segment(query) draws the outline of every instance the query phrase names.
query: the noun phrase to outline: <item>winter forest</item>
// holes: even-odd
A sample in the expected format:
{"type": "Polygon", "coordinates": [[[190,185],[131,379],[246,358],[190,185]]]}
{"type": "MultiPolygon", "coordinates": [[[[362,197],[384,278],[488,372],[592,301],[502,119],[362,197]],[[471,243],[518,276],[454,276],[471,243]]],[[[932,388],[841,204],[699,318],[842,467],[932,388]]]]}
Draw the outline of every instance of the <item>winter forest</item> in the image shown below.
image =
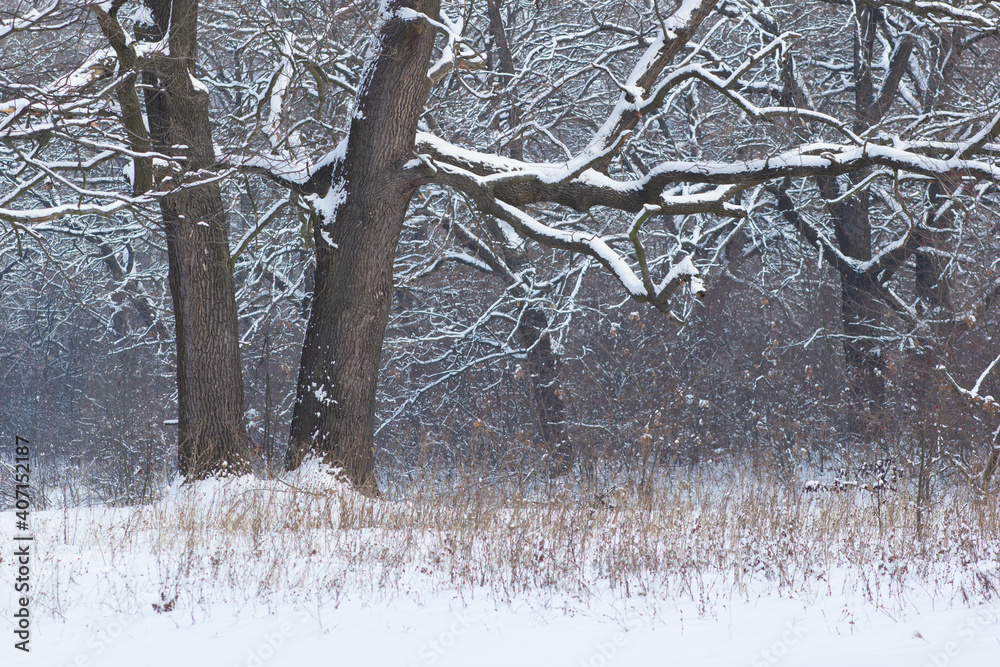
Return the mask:
{"type": "Polygon", "coordinates": [[[1000,4],[985,0],[183,0],[0,0],[0,568],[3,649],[15,665],[550,665],[983,665],[1000,653],[1000,233],[1000,4]]]}

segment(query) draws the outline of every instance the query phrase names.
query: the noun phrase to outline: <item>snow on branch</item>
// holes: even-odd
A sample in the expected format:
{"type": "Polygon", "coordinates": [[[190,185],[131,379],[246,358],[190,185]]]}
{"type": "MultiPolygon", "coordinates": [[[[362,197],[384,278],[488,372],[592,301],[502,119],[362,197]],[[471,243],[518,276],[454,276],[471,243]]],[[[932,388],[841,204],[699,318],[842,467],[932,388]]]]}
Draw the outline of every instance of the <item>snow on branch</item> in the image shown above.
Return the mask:
{"type": "Polygon", "coordinates": [[[504,201],[494,193],[494,185],[488,177],[482,177],[459,167],[443,163],[438,165],[436,181],[455,188],[473,199],[480,210],[509,224],[520,234],[548,247],[567,250],[592,257],[614,276],[632,298],[649,303],[668,313],[670,298],[681,284],[691,282],[693,290],[699,293],[703,291],[703,285],[700,280],[694,283],[699,273],[689,257],[685,256],[671,268],[659,285],[654,287],[651,280],[644,280],[637,276],[623,256],[612,247],[615,239],[588,232],[570,231],[546,225],[519,208],[504,201]]]}
{"type": "MultiPolygon", "coordinates": [[[[778,179],[839,175],[879,167],[898,178],[907,174],[919,177],[964,176],[995,182],[1000,180],[1000,168],[989,162],[957,158],[939,158],[869,141],[860,145],[814,144],[801,146],[773,156],[737,162],[667,161],[653,167],[643,178],[620,182],[592,168],[600,155],[583,164],[579,157],[562,164],[530,163],[460,148],[427,133],[420,133],[415,142],[419,157],[405,167],[422,183],[434,182],[455,188],[473,199],[481,210],[507,222],[520,234],[543,245],[589,255],[607,269],[634,299],[648,302],[666,312],[669,299],[681,283],[689,283],[695,295],[704,290],[698,270],[688,255],[673,263],[662,281],[653,283],[637,233],[648,216],[709,213],[727,217],[744,217],[748,211],[731,200],[746,189],[778,179]],[[594,206],[643,213],[629,232],[642,276],[638,276],[608,237],[589,232],[569,231],[547,226],[524,211],[523,206],[554,202],[583,212],[594,206]],[[717,187],[674,194],[667,191],[679,184],[717,187]]],[[[890,244],[869,261],[858,261],[842,253],[835,242],[805,220],[799,220],[799,228],[835,265],[858,274],[874,274],[893,267],[911,248],[917,237],[910,234],[890,244]]]]}
{"type": "MultiPolygon", "coordinates": [[[[293,78],[295,62],[295,35],[287,31],[283,31],[277,40],[277,45],[279,56],[267,88],[260,100],[260,108],[266,103],[268,107],[268,114],[261,124],[261,129],[275,151],[280,149],[281,142],[277,132],[283,116],[284,102],[293,78]]],[[[296,136],[292,135],[287,138],[291,148],[295,148],[298,142],[296,136]]]]}
{"type": "Polygon", "coordinates": [[[927,17],[944,19],[941,23],[990,30],[995,30],[1000,24],[1000,12],[995,2],[984,2],[976,3],[986,12],[992,12],[992,17],[965,7],[958,6],[944,2],[921,0],[883,0],[876,5],[905,9],[914,14],[927,17]]]}
{"type": "Polygon", "coordinates": [[[0,140],[18,140],[29,139],[66,127],[91,125],[109,104],[108,100],[128,77],[133,77],[142,64],[161,55],[166,47],[165,43],[140,43],[120,44],[111,39],[112,45],[94,50],[76,68],[44,87],[28,86],[8,86],[8,88],[23,91],[24,97],[0,101],[0,140]],[[129,51],[126,68],[121,66],[120,56],[113,46],[129,51]]]}
{"type": "Polygon", "coordinates": [[[51,0],[41,8],[33,9],[21,17],[15,17],[9,21],[4,22],[0,21],[0,39],[17,32],[45,29],[58,29],[73,23],[71,18],[58,25],[50,25],[44,22],[54,16],[60,4],[60,0],[51,0]]]}
{"type": "Polygon", "coordinates": [[[72,203],[49,207],[23,210],[0,208],[0,220],[21,225],[51,221],[71,215],[76,216],[88,215],[109,216],[137,203],[126,199],[121,199],[107,204],[72,203]]]}
{"type": "Polygon", "coordinates": [[[944,159],[872,142],[857,146],[821,143],[803,145],[769,157],[732,162],[670,160],[656,165],[642,178],[619,181],[591,168],[582,169],[577,159],[564,163],[530,163],[455,146],[429,133],[418,133],[415,151],[425,157],[409,162],[406,168],[420,172],[420,178],[426,182],[440,181],[428,166],[446,164],[476,174],[504,200],[514,205],[548,202],[558,203],[582,211],[594,206],[604,206],[638,213],[646,203],[663,206],[663,214],[705,212],[742,216],[742,210],[727,201],[745,188],[785,177],[796,178],[845,174],[876,166],[906,175],[933,177],[957,175],[995,182],[1000,180],[1000,167],[986,161],[956,158],[944,159]],[[670,197],[662,196],[665,188],[678,183],[695,183],[739,187],[719,188],[712,197],[705,194],[670,197]]]}
{"type": "Polygon", "coordinates": [[[338,142],[336,147],[321,158],[311,163],[296,159],[288,154],[277,155],[272,153],[242,154],[236,153],[219,155],[220,163],[243,172],[262,174],[283,186],[301,194],[316,194],[325,195],[331,184],[332,174],[336,164],[345,158],[347,146],[347,137],[338,142]]]}
{"type": "Polygon", "coordinates": [[[639,106],[640,101],[649,94],[661,73],[682,49],[717,3],[713,0],[684,0],[674,13],[663,21],[659,35],[646,50],[632,70],[625,83],[618,85],[623,91],[613,111],[584,152],[597,154],[608,147],[619,143],[619,137],[636,126],[642,116],[639,106]]]}
{"type": "Polygon", "coordinates": [[[433,21],[424,15],[403,7],[399,12],[400,17],[407,21],[407,15],[413,15],[412,18],[424,18],[433,26],[439,29],[445,36],[447,41],[442,50],[441,56],[431,65],[428,71],[428,78],[435,84],[441,81],[449,73],[455,69],[484,69],[486,65],[486,58],[468,43],[463,34],[465,23],[461,16],[453,20],[442,10],[440,14],[440,21],[433,21]]]}

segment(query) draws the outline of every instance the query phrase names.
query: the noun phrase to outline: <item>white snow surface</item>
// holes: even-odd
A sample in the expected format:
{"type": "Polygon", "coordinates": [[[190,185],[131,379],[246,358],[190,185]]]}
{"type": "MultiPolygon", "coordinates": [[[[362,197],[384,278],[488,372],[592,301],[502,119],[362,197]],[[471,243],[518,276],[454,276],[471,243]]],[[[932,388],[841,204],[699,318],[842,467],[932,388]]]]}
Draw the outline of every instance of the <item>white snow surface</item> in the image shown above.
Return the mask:
{"type": "Polygon", "coordinates": [[[139,4],[134,6],[127,16],[131,20],[137,25],[152,26],[156,23],[151,9],[144,4],[139,4]]]}
{"type": "MultiPolygon", "coordinates": [[[[341,178],[332,183],[327,195],[323,197],[315,195],[310,195],[306,197],[310,204],[316,212],[320,214],[322,219],[322,224],[332,224],[336,219],[337,213],[340,207],[347,199],[347,189],[346,184],[341,178]]],[[[332,242],[324,233],[323,239],[332,244],[332,242]]]]}
{"type": "MultiPolygon", "coordinates": [[[[4,627],[0,663],[6,667],[118,666],[127,667],[243,667],[322,665],[348,666],[567,667],[733,665],[835,667],[991,667],[1000,657],[1000,608],[994,604],[965,605],[958,599],[945,600],[915,588],[904,593],[905,604],[874,604],[850,584],[850,574],[833,566],[826,580],[802,594],[776,593],[768,588],[715,586],[711,572],[704,574],[702,590],[674,597],[636,590],[626,597],[599,581],[590,582],[590,599],[547,593],[543,582],[536,591],[508,592],[478,588],[457,591],[425,584],[417,572],[376,584],[396,593],[292,589],[263,600],[226,596],[224,582],[209,578],[197,584],[203,589],[168,611],[154,608],[167,581],[160,580],[169,569],[164,552],[150,546],[140,552],[123,552],[112,544],[126,531],[161,533],[171,512],[191,505],[213,510],[219,493],[240,495],[295,486],[350,503],[353,493],[318,466],[308,467],[295,478],[270,482],[247,477],[202,482],[190,487],[173,486],[150,515],[135,508],[92,507],[32,513],[36,542],[32,584],[46,591],[46,608],[34,607],[30,654],[12,648],[12,613],[15,601],[10,563],[15,519],[12,511],[0,512],[0,606],[4,627]],[[52,588],[63,586],[59,598],[52,588]]],[[[345,571],[352,577],[365,565],[361,556],[345,571]]],[[[204,545],[205,558],[225,558],[204,545]]]]}
{"type": "Polygon", "coordinates": [[[271,80],[268,115],[262,126],[262,130],[271,143],[273,149],[278,149],[279,139],[278,131],[284,111],[284,101],[294,74],[294,51],[295,35],[285,30],[278,44],[281,57],[275,66],[275,70],[271,80]]]}
{"type": "Polygon", "coordinates": [[[699,617],[697,605],[663,602],[654,607],[617,608],[611,605],[586,612],[540,607],[527,600],[499,608],[484,598],[431,597],[370,605],[356,599],[301,609],[242,609],[222,604],[204,610],[128,615],[97,615],[81,610],[62,620],[36,624],[29,655],[12,649],[8,640],[0,650],[5,666],[174,667],[178,665],[232,667],[331,665],[350,667],[404,667],[436,665],[440,667],[598,667],[602,665],[662,666],[733,665],[775,665],[885,667],[992,667],[1000,654],[997,608],[934,609],[928,604],[898,619],[866,608],[845,608],[828,600],[805,602],[774,597],[732,602],[715,617],[699,617]]]}
{"type": "Polygon", "coordinates": [[[45,6],[28,11],[21,17],[15,16],[9,20],[0,21],[0,38],[17,30],[25,30],[39,22],[58,8],[61,0],[50,0],[45,6]]]}
{"type": "Polygon", "coordinates": [[[125,165],[122,170],[123,175],[130,185],[130,186],[134,186],[135,178],[135,163],[134,159],[129,159],[125,165]]]}
{"type": "Polygon", "coordinates": [[[220,158],[228,161],[235,166],[243,166],[260,169],[276,176],[300,185],[306,183],[318,170],[344,158],[346,154],[347,144],[347,136],[338,143],[336,147],[314,163],[296,159],[287,152],[280,154],[252,154],[248,155],[230,154],[220,150],[216,151],[220,158]]]}
{"type": "Polygon", "coordinates": [[[194,90],[202,93],[209,94],[209,90],[207,86],[192,74],[194,73],[188,72],[190,81],[194,90]]]}

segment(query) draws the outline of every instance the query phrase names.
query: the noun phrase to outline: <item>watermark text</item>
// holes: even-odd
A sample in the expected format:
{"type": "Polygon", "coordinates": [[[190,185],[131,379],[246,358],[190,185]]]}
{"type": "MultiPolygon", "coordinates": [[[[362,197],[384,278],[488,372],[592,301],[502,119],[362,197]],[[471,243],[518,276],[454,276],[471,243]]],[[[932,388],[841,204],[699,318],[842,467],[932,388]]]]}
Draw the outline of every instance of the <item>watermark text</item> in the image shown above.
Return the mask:
{"type": "Polygon", "coordinates": [[[16,436],[14,466],[15,464],[15,527],[13,556],[14,575],[15,604],[14,619],[15,649],[30,652],[31,626],[30,603],[31,585],[30,580],[31,548],[33,537],[29,530],[31,498],[30,442],[20,436],[16,436]]]}

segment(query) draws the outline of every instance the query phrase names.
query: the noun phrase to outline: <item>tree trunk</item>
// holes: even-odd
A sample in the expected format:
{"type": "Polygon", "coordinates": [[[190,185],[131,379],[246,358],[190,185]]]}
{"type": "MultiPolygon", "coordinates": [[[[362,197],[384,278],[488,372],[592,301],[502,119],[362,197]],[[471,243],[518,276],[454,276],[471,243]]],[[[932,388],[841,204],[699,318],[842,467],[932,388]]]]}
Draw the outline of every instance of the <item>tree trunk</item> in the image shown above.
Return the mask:
{"type": "MultiPolygon", "coordinates": [[[[505,75],[501,83],[501,88],[506,88],[513,79],[515,72],[512,54],[506,35],[505,28],[500,12],[500,0],[487,0],[490,23],[490,30],[497,48],[501,73],[505,75]]],[[[513,94],[510,99],[509,124],[512,132],[518,133],[520,124],[520,115],[518,106],[513,94]]],[[[523,143],[517,134],[512,139],[509,148],[510,156],[517,160],[523,160],[523,143]]]]}
{"type": "Polygon", "coordinates": [[[527,351],[526,362],[535,413],[543,440],[549,446],[552,457],[554,473],[564,473],[572,462],[572,453],[566,431],[565,407],[560,384],[558,358],[552,350],[551,338],[546,330],[548,325],[544,312],[534,308],[527,308],[517,328],[519,336],[527,351]]]}
{"type": "MultiPolygon", "coordinates": [[[[857,409],[850,428],[855,436],[869,441],[882,437],[885,426],[884,421],[885,381],[886,365],[881,350],[879,327],[886,310],[877,293],[877,286],[870,276],[845,271],[842,275],[842,310],[846,372],[849,390],[857,409]]],[[[836,213],[836,234],[840,250],[847,256],[860,261],[871,260],[871,224],[867,190],[858,193],[853,204],[840,204],[836,213]]]]}
{"type": "Polygon", "coordinates": [[[433,18],[438,17],[440,0],[392,0],[383,9],[372,41],[372,52],[364,70],[343,158],[335,165],[329,190],[314,196],[316,257],[315,290],[302,354],[286,466],[294,470],[310,452],[320,456],[364,492],[378,493],[374,472],[374,428],[376,388],[381,349],[391,307],[394,258],[408,204],[416,186],[404,178],[400,168],[412,157],[417,124],[431,86],[427,73],[436,30],[412,11],[400,13],[405,7],[433,18]]]}
{"type": "MultiPolygon", "coordinates": [[[[916,252],[915,257],[915,269],[914,282],[919,312],[933,321],[950,324],[954,317],[949,282],[945,270],[947,261],[934,252],[916,252]]],[[[945,243],[947,230],[953,229],[954,215],[951,209],[939,217],[936,213],[946,200],[941,183],[935,182],[928,187],[929,212],[926,225],[927,230],[921,233],[920,247],[940,249],[945,243]]],[[[933,327],[939,334],[945,333],[948,327],[938,325],[933,327]]]]}
{"type": "MultiPolygon", "coordinates": [[[[244,419],[244,392],[240,359],[238,319],[230,261],[227,220],[218,183],[179,188],[160,200],[167,243],[170,287],[176,331],[179,431],[178,462],[181,473],[190,480],[221,473],[242,473],[249,469],[249,442],[244,419]]],[[[210,177],[215,160],[209,115],[209,94],[192,78],[197,52],[198,0],[147,0],[157,25],[145,36],[157,41],[169,32],[169,56],[158,60],[154,73],[146,73],[146,103],[153,149],[173,156],[182,165],[181,172],[165,175],[160,184],[161,190],[210,177]]]]}
{"type": "Polygon", "coordinates": [[[875,435],[868,432],[877,427],[883,416],[886,383],[885,378],[886,366],[881,350],[879,324],[885,308],[874,294],[874,287],[870,278],[866,276],[859,277],[848,273],[842,275],[842,308],[845,356],[845,363],[848,385],[861,413],[867,413],[869,419],[875,420],[862,430],[862,434],[875,435]]]}
{"type": "MultiPolygon", "coordinates": [[[[566,426],[565,409],[559,375],[559,360],[552,348],[551,339],[547,331],[548,322],[544,311],[528,305],[517,327],[518,336],[527,351],[526,363],[532,403],[542,438],[549,448],[554,463],[553,472],[562,473],[568,469],[572,458],[566,426]]],[[[500,11],[501,0],[488,0],[488,11],[491,33],[497,48],[500,71],[505,75],[501,86],[506,89],[515,74],[514,62],[500,11]]],[[[486,227],[494,242],[503,248],[503,257],[510,275],[518,273],[527,261],[510,247],[498,225],[492,224],[486,227]]],[[[511,95],[509,117],[511,130],[517,133],[520,123],[520,113],[515,99],[511,95]]],[[[523,161],[523,141],[516,135],[509,144],[510,157],[523,161]]]]}
{"type": "MultiPolygon", "coordinates": [[[[849,269],[841,272],[845,370],[850,397],[855,407],[848,421],[848,430],[855,439],[870,442],[883,438],[887,429],[885,408],[886,366],[882,353],[879,327],[886,310],[878,295],[878,286],[871,277],[859,275],[849,269]]],[[[872,64],[880,10],[856,1],[855,5],[857,25],[854,43],[855,132],[862,133],[882,118],[905,68],[906,59],[913,45],[904,45],[892,63],[883,94],[876,101],[872,70],[872,64]]],[[[862,261],[872,259],[872,230],[869,195],[867,189],[846,200],[826,206],[834,222],[838,247],[845,256],[862,261]]],[[[840,200],[841,190],[834,177],[821,177],[816,179],[821,194],[827,201],[840,200]]],[[[867,170],[851,175],[851,188],[859,184],[868,174],[867,170]]]]}
{"type": "MultiPolygon", "coordinates": [[[[886,310],[878,294],[878,286],[870,275],[857,273],[848,267],[841,271],[842,302],[842,324],[844,337],[845,371],[850,398],[855,407],[848,420],[848,430],[855,439],[870,441],[881,437],[886,427],[884,406],[887,368],[880,347],[880,322],[886,310]]],[[[835,233],[839,249],[846,256],[863,262],[872,259],[869,199],[867,191],[861,191],[851,200],[826,206],[834,221],[835,233]]],[[[841,191],[833,178],[822,177],[816,179],[822,196],[828,200],[839,199],[841,191]]],[[[867,175],[863,173],[850,179],[854,185],[867,175]]]]}
{"type": "MultiPolygon", "coordinates": [[[[942,323],[953,321],[954,315],[949,283],[945,270],[948,262],[935,253],[917,252],[915,256],[915,291],[918,298],[918,308],[922,314],[942,323]]],[[[930,114],[948,93],[947,85],[955,76],[958,65],[965,48],[965,32],[961,27],[950,30],[942,30],[939,35],[938,54],[939,63],[931,77],[924,92],[923,107],[924,113],[930,114]]],[[[950,193],[945,188],[945,182],[935,181],[928,186],[928,199],[929,207],[925,231],[921,233],[920,246],[938,249],[944,247],[954,224],[954,208],[947,208],[942,214],[937,215],[950,193]]],[[[939,339],[947,336],[950,326],[934,326],[939,339]]],[[[952,190],[959,184],[956,178],[947,183],[952,190]]]]}

